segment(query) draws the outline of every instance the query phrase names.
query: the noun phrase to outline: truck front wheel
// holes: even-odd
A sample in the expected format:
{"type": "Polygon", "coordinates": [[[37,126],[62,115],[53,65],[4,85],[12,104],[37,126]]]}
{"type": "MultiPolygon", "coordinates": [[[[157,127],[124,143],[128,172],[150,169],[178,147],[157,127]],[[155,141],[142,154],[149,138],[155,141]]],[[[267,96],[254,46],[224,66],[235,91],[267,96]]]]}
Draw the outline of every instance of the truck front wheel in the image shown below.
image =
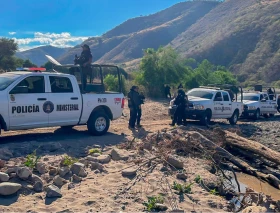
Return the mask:
{"type": "Polygon", "coordinates": [[[96,112],[91,115],[87,123],[87,127],[89,132],[91,135],[100,136],[106,134],[108,130],[110,125],[110,121],[106,113],[104,112],[96,112]]]}
{"type": "Polygon", "coordinates": [[[259,120],[260,116],[260,109],[257,109],[255,113],[254,114],[254,118],[253,116],[254,120],[259,120]]]}
{"type": "Polygon", "coordinates": [[[236,124],[238,120],[239,114],[237,110],[235,110],[232,116],[229,120],[229,121],[231,125],[235,125],[236,124]]]}
{"type": "Polygon", "coordinates": [[[212,115],[211,111],[207,109],[203,114],[200,119],[200,123],[203,125],[208,126],[211,120],[212,115]]]}

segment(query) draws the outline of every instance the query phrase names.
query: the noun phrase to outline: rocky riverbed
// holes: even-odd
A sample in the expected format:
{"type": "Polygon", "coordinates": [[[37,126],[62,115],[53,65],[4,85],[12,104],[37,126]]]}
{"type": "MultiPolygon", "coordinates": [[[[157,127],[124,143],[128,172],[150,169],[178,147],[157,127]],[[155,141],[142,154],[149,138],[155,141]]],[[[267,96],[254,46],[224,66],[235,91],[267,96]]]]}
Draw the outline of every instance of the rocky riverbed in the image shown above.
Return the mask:
{"type": "MultiPolygon", "coordinates": [[[[146,207],[143,203],[148,202],[148,197],[159,198],[157,205],[158,210],[181,210],[190,211],[225,212],[232,211],[228,201],[224,198],[216,195],[203,187],[195,181],[198,175],[203,177],[205,183],[218,182],[218,177],[210,172],[209,161],[203,158],[187,156],[178,158],[177,154],[172,151],[169,155],[179,159],[179,163],[182,167],[179,174],[177,170],[173,171],[174,162],[167,164],[163,161],[153,160],[143,168],[137,169],[148,159],[153,158],[154,154],[148,143],[144,143],[144,149],[131,148],[126,151],[127,147],[116,147],[123,143],[127,144],[142,143],[145,138],[158,132],[173,131],[169,125],[170,119],[167,114],[168,101],[164,100],[153,101],[149,100],[143,105],[143,128],[132,132],[127,129],[128,115],[112,122],[109,133],[100,137],[94,137],[87,134],[86,127],[76,127],[72,130],[66,131],[59,128],[47,128],[24,131],[5,132],[0,139],[0,195],[0,211],[11,211],[40,212],[44,211],[57,212],[81,212],[112,211],[117,212],[124,211],[145,211],[146,207]],[[191,194],[185,193],[180,197],[173,188],[174,181],[185,186],[193,182],[191,194]],[[30,169],[30,164],[26,164],[28,158],[31,163],[35,156],[40,156],[34,168],[30,169]],[[127,191],[126,187],[131,185],[137,176],[141,180],[127,191]],[[145,178],[145,171],[154,168],[145,178]]],[[[280,151],[280,125],[278,121],[280,117],[276,117],[267,119],[263,118],[258,121],[243,120],[239,121],[237,126],[231,126],[225,121],[217,120],[212,123],[210,129],[218,126],[224,129],[229,129],[243,136],[259,142],[275,150],[280,151]]],[[[207,128],[201,126],[196,122],[190,120],[189,125],[204,130],[207,128]]],[[[125,109],[124,114],[129,115],[128,109],[125,109]]]]}

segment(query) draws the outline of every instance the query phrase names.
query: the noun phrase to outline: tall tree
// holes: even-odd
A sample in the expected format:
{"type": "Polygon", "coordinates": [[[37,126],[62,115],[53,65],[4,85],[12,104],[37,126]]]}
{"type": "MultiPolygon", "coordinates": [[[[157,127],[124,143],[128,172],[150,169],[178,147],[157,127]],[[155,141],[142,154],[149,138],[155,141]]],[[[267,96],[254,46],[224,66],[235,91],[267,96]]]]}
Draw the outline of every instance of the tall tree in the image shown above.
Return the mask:
{"type": "Polygon", "coordinates": [[[7,38],[0,38],[0,68],[3,69],[13,69],[15,68],[18,61],[17,60],[15,57],[13,57],[15,53],[18,48],[18,44],[15,41],[15,40],[7,38]]]}
{"type": "Polygon", "coordinates": [[[26,68],[32,67],[36,67],[38,66],[34,64],[28,59],[24,61],[23,66],[24,67],[28,67],[26,68]]]}

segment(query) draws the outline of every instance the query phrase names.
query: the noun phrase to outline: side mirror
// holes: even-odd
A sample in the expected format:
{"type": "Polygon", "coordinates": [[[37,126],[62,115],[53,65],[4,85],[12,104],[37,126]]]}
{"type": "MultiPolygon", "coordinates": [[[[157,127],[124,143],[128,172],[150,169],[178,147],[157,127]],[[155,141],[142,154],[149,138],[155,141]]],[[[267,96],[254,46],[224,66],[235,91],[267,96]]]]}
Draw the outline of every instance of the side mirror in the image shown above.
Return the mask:
{"type": "Polygon", "coordinates": [[[213,100],[215,101],[222,101],[222,97],[218,97],[213,100]]]}
{"type": "Polygon", "coordinates": [[[11,90],[10,93],[11,94],[21,94],[28,93],[28,87],[26,86],[17,86],[11,90]]]}
{"type": "Polygon", "coordinates": [[[266,99],[262,99],[261,102],[266,102],[266,99]]]}

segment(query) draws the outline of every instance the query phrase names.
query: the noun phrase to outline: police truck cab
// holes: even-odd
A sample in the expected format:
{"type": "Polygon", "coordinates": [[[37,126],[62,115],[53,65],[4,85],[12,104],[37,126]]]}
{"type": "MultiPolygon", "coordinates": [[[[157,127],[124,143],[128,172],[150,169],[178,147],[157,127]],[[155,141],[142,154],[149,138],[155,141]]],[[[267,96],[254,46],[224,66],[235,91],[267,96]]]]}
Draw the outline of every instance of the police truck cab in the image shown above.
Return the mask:
{"type": "Polygon", "coordinates": [[[61,65],[51,57],[49,55],[49,59],[64,70],[69,70],[68,67],[72,68],[72,74],[57,72],[55,70],[47,71],[41,68],[28,68],[22,71],[8,72],[0,74],[0,131],[21,130],[36,128],[60,126],[66,128],[71,128],[77,125],[86,125],[90,134],[95,135],[102,135],[106,133],[110,125],[110,120],[114,120],[122,116],[124,105],[124,97],[120,87],[120,76],[118,66],[91,64],[92,72],[87,73],[86,76],[82,72],[79,65],[61,65]],[[103,82],[103,68],[115,69],[119,80],[119,90],[114,92],[106,91],[103,82]],[[84,76],[87,80],[87,84],[83,86],[81,80],[84,76]],[[101,81],[96,83],[97,76],[101,81]]]}

